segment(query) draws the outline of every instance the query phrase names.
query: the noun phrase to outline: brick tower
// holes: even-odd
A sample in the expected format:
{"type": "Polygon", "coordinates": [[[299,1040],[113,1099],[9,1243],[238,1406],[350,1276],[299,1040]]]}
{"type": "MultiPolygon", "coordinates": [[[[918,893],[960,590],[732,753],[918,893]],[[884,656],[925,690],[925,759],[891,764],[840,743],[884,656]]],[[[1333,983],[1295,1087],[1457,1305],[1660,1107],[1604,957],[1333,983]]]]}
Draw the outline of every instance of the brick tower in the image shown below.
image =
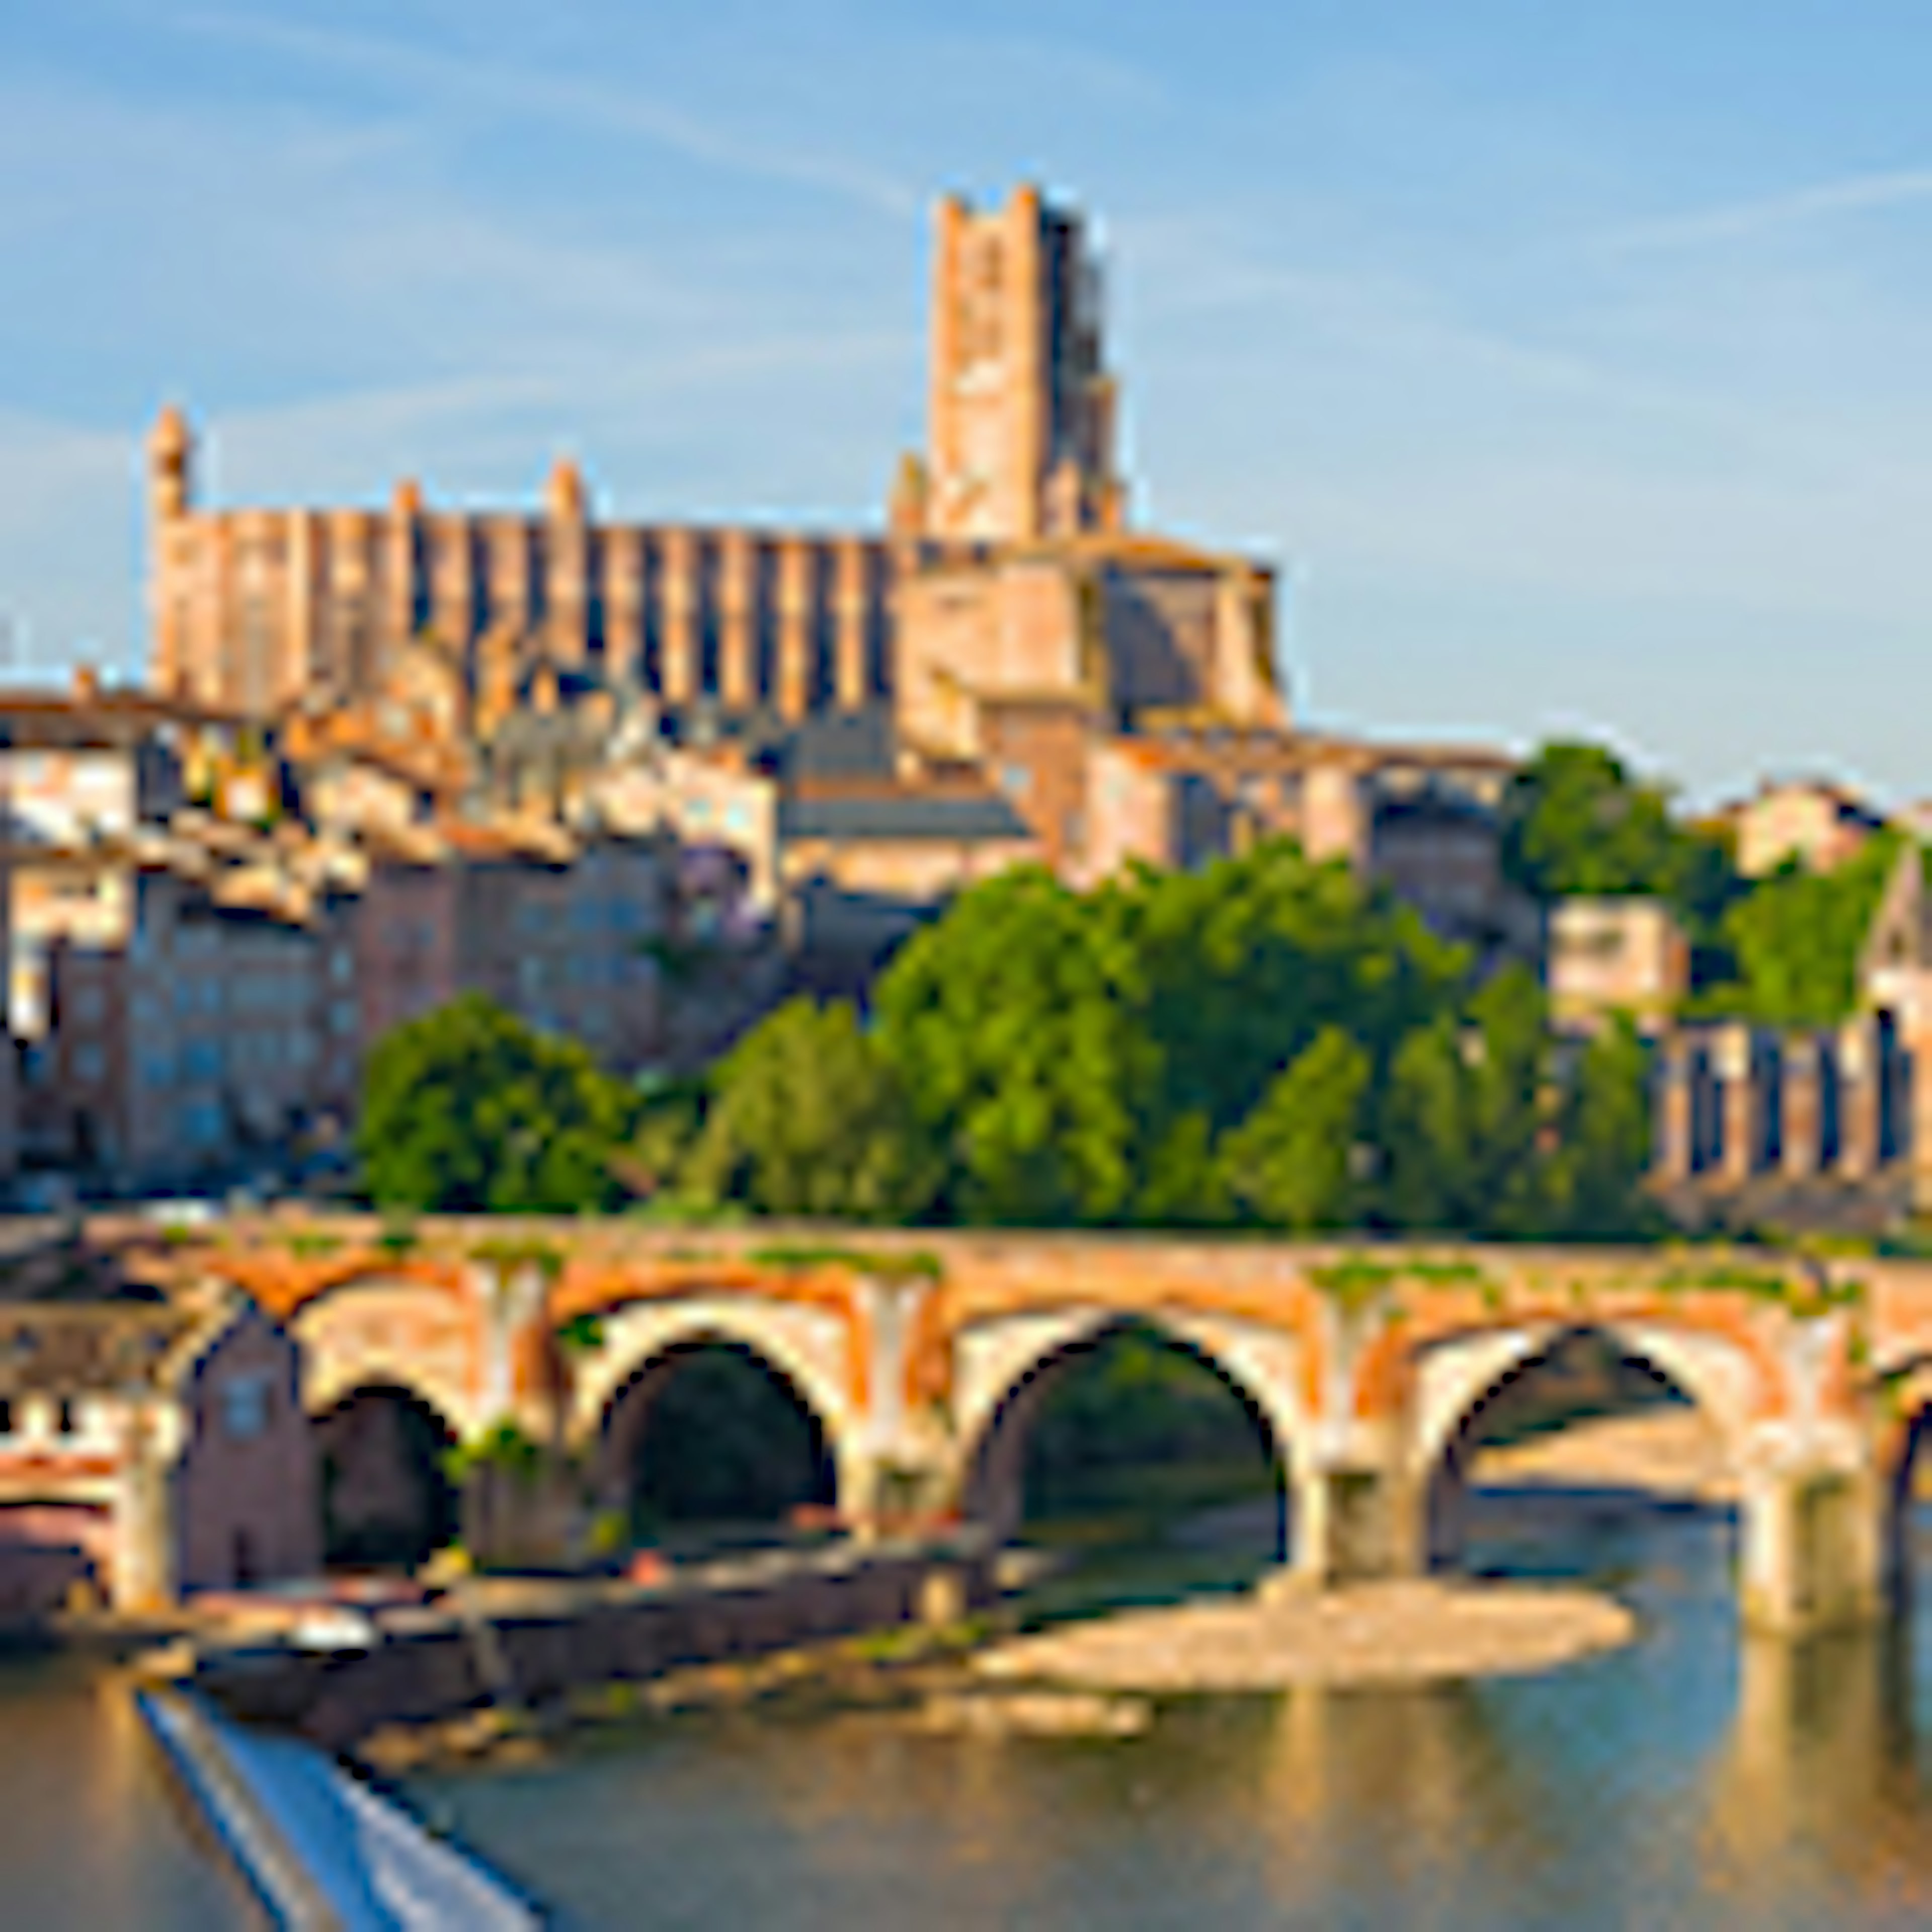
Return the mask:
{"type": "Polygon", "coordinates": [[[1118,528],[1122,495],[1114,466],[1114,386],[1103,364],[1100,276],[1078,217],[1047,206],[1036,187],[1021,186],[1002,208],[978,212],[952,196],[938,208],[931,320],[928,455],[922,471],[915,466],[902,484],[898,526],[934,538],[1026,542],[1118,528]]]}

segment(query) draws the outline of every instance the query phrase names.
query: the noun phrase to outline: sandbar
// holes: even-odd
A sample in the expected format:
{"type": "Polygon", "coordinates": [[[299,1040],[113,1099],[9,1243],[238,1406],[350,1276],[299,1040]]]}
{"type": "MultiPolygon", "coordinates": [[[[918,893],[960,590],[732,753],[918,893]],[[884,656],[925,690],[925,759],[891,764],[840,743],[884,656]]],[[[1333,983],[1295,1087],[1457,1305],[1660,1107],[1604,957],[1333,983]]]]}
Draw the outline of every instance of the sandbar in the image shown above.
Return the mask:
{"type": "Polygon", "coordinates": [[[974,1669],[994,1678],[1073,1684],[1093,1690],[1162,1693],[1262,1691],[1296,1685],[1390,1686],[1544,1671],[1630,1642],[1638,1628],[1631,1612],[1610,1597],[1574,1588],[1418,1579],[1381,1581],[1318,1591],[1283,1575],[1252,1595],[1117,1615],[1004,1642],[974,1658],[974,1669]]]}

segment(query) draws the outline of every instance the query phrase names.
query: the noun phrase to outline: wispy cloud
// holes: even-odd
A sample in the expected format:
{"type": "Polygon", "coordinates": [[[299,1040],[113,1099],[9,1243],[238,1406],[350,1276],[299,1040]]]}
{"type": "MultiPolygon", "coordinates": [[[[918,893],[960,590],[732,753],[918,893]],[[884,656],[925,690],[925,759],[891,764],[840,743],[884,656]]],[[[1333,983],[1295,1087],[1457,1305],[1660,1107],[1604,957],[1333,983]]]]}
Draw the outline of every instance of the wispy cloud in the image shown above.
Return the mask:
{"type": "Polygon", "coordinates": [[[466,102],[578,127],[590,124],[644,140],[704,165],[748,178],[825,192],[873,211],[901,219],[916,212],[922,196],[905,183],[839,157],[766,145],[627,86],[622,91],[532,69],[514,68],[442,52],[430,52],[399,40],[205,10],[178,16],[172,24],[183,31],[294,56],[416,89],[431,88],[466,102]]]}
{"type": "Polygon", "coordinates": [[[1708,243],[1741,240],[1845,216],[1881,212],[1932,200],[1932,168],[1915,168],[1851,176],[1774,195],[1717,205],[1607,230],[1590,238],[1592,250],[1606,254],[1633,254],[1690,248],[1708,243]]]}

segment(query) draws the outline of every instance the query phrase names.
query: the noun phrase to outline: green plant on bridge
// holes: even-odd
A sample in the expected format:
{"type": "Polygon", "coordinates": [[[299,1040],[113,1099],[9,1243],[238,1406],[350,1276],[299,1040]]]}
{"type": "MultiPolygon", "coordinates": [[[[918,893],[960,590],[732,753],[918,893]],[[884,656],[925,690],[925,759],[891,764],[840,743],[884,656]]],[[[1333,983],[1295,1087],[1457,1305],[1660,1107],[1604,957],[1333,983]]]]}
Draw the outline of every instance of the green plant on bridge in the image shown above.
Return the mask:
{"type": "Polygon", "coordinates": [[[1382,1299],[1400,1279],[1403,1270],[1390,1264],[1356,1256],[1339,1262],[1316,1265],[1307,1270],[1307,1279],[1319,1293],[1345,1311],[1351,1312],[1368,1308],[1382,1299]]]}
{"type": "Polygon", "coordinates": [[[1442,1260],[1420,1259],[1405,1264],[1400,1271],[1406,1277],[1431,1286],[1444,1287],[1466,1286],[1479,1288],[1496,1286],[1492,1279],[1479,1264],[1465,1257],[1442,1260]]]}
{"type": "Polygon", "coordinates": [[[1369,1306],[1406,1281],[1438,1288],[1468,1287],[1478,1291],[1487,1308],[1500,1306],[1503,1294],[1502,1286],[1478,1264],[1465,1258],[1436,1259],[1424,1258],[1390,1263],[1355,1255],[1334,1262],[1318,1264],[1307,1270],[1307,1279],[1322,1294],[1346,1308],[1369,1306]]]}
{"type": "Polygon", "coordinates": [[[593,1352],[604,1346],[606,1328],[602,1316],[594,1312],[586,1312],[574,1316],[558,1325],[554,1332],[554,1339],[560,1348],[569,1354],[583,1354],[593,1352]]]}
{"type": "Polygon", "coordinates": [[[374,1242],[379,1250],[392,1260],[400,1260],[415,1250],[420,1243],[420,1234],[412,1218],[398,1216],[386,1219],[374,1242]]]}
{"type": "Polygon", "coordinates": [[[340,1234],[326,1230],[305,1228],[293,1231],[286,1238],[284,1244],[288,1252],[296,1259],[320,1259],[326,1258],[341,1250],[345,1241],[340,1234]]]}
{"type": "Polygon", "coordinates": [[[1795,1284],[1789,1272],[1780,1269],[1754,1268],[1732,1264],[1669,1269],[1659,1279],[1659,1286],[1666,1293],[1698,1292],[1736,1293],[1758,1300],[1782,1304],[1789,1299],[1795,1284]]]}
{"type": "Polygon", "coordinates": [[[918,1280],[935,1282],[944,1277],[945,1269],[940,1258],[929,1251],[877,1252],[829,1244],[777,1244],[752,1250],[746,1257],[753,1264],[793,1274],[806,1274],[822,1268],[837,1268],[883,1280],[897,1281],[918,1280]]]}
{"type": "Polygon", "coordinates": [[[554,1245],[538,1240],[506,1238],[482,1242],[469,1251],[472,1261],[493,1268],[506,1277],[527,1270],[533,1271],[547,1282],[554,1282],[563,1273],[566,1258],[562,1251],[554,1245]]]}
{"type": "Polygon", "coordinates": [[[1791,1284],[1785,1303],[1792,1314],[1798,1319],[1818,1319],[1834,1312],[1862,1309],[1869,1299],[1868,1286],[1860,1279],[1849,1276],[1835,1280],[1820,1271],[1816,1276],[1791,1284]]]}
{"type": "Polygon", "coordinates": [[[1798,1319],[1816,1319],[1833,1312],[1861,1308],[1868,1302],[1869,1288],[1862,1279],[1851,1276],[1834,1280],[1822,1265],[1815,1262],[1800,1271],[1731,1264],[1671,1269],[1660,1278],[1659,1285],[1666,1293],[1704,1292],[1733,1293],[1784,1309],[1798,1319]]]}
{"type": "Polygon", "coordinates": [[[450,1482],[460,1486],[476,1468],[490,1468],[526,1480],[534,1478],[542,1464],[544,1454],[540,1446],[513,1418],[502,1418],[479,1436],[447,1451],[442,1466],[450,1482]]]}

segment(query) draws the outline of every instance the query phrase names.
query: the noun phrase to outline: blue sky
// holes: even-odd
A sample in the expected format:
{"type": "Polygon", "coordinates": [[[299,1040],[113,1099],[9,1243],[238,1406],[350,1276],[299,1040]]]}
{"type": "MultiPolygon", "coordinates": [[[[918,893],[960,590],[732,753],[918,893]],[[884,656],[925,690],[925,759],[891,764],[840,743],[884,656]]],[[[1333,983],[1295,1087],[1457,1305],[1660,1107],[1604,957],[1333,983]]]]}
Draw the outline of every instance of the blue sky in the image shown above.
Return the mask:
{"type": "Polygon", "coordinates": [[[1326,726],[1532,740],[1558,730],[1599,732],[1706,796],[1768,770],[1828,769],[1903,799],[1932,791],[1917,718],[1932,710],[1931,20],[1921,5],[1441,1],[914,8],[874,0],[717,0],[702,10],[592,0],[337,0],[332,5],[0,0],[0,604],[38,668],[85,650],[117,668],[140,661],[138,437],[163,398],[184,400],[209,431],[212,488],[228,500],[377,500],[406,472],[449,501],[527,499],[559,449],[580,455],[608,514],[875,518],[897,451],[920,437],[927,207],[946,188],[992,197],[1028,176],[1090,209],[1103,234],[1139,514],[1166,526],[1264,548],[1290,582],[1285,645],[1302,714],[1326,726]]]}

